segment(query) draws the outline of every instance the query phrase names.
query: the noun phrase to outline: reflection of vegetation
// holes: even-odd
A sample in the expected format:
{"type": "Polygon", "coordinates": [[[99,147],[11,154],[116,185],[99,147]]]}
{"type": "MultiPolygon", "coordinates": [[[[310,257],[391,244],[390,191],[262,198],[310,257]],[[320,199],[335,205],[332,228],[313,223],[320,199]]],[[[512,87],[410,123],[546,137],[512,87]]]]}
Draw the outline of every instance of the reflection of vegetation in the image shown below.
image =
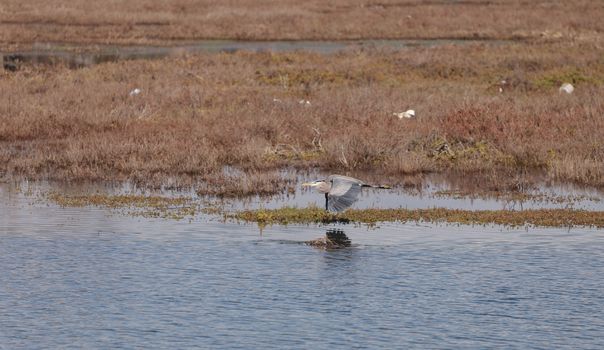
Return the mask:
{"type": "Polygon", "coordinates": [[[326,249],[338,249],[347,247],[351,246],[351,241],[346,235],[344,231],[339,229],[329,229],[326,233],[325,237],[320,238],[306,242],[308,245],[319,248],[326,249]]]}
{"type": "Polygon", "coordinates": [[[264,209],[238,212],[234,214],[228,214],[227,217],[248,222],[256,222],[261,225],[304,223],[359,223],[374,224],[380,222],[422,222],[472,224],[496,224],[512,226],[522,226],[526,225],[556,227],[586,226],[590,227],[604,227],[604,212],[593,212],[580,210],[560,209],[527,210],[519,211],[497,210],[480,211],[458,210],[438,208],[428,209],[377,209],[351,210],[337,214],[330,213],[316,207],[304,208],[285,208],[270,210],[264,209]]]}

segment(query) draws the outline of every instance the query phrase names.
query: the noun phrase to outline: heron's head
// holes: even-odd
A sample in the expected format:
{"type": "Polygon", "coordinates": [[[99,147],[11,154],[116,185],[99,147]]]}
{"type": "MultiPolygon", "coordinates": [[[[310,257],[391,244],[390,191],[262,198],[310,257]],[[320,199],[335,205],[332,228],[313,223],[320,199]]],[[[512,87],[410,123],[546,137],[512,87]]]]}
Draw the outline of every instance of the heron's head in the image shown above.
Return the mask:
{"type": "Polygon", "coordinates": [[[327,192],[329,191],[328,187],[327,180],[316,180],[311,182],[305,183],[302,184],[303,187],[309,187],[314,188],[320,191],[327,192]]]}
{"type": "Polygon", "coordinates": [[[326,183],[326,180],[315,180],[315,181],[304,183],[301,185],[304,187],[317,187],[321,185],[326,183]]]}

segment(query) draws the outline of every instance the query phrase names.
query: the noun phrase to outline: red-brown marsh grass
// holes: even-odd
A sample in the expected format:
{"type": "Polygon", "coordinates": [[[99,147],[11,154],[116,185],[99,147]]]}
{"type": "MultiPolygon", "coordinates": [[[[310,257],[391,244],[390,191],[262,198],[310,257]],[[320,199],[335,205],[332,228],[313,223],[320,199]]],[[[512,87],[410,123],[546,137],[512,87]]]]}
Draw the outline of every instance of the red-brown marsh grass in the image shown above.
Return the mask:
{"type": "Polygon", "coordinates": [[[235,1],[195,0],[139,0],[94,2],[86,0],[55,1],[5,0],[0,5],[0,42],[3,48],[23,48],[39,42],[67,42],[89,44],[165,44],[183,40],[218,39],[266,40],[275,39],[297,40],[306,39],[333,40],[369,38],[458,38],[493,39],[544,38],[548,40],[598,40],[604,30],[604,9],[600,1],[581,0],[553,1],[491,0],[446,1],[400,0],[369,1],[365,0],[309,0],[305,1],[287,0],[251,0],[235,1]]]}
{"type": "Polygon", "coordinates": [[[200,193],[220,195],[266,194],[290,190],[294,180],[279,174],[284,167],[300,170],[314,169],[351,175],[368,174],[376,183],[383,179],[404,185],[403,175],[419,176],[432,172],[474,173],[492,181],[487,186],[513,188],[516,173],[539,171],[548,178],[604,187],[604,86],[603,49],[596,44],[548,43],[542,44],[478,45],[448,46],[373,52],[353,51],[331,55],[303,53],[248,53],[201,55],[159,60],[111,63],[75,70],[59,67],[27,67],[15,73],[0,72],[0,173],[5,177],[25,177],[35,179],[133,181],[143,185],[196,186],[200,193]],[[417,110],[418,118],[400,120],[392,114],[411,108],[417,110]],[[577,90],[571,95],[558,93],[560,82],[573,82],[577,90]],[[225,173],[225,167],[235,169],[238,175],[225,173]],[[129,95],[134,88],[142,89],[140,95],[129,95]]]}

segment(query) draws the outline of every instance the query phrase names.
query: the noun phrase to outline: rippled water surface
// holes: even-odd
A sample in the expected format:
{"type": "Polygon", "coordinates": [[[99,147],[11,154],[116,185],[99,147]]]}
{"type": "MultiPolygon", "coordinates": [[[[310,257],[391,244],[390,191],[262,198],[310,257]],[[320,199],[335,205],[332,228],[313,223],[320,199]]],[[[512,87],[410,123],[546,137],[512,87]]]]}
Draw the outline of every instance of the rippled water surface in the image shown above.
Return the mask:
{"type": "Polygon", "coordinates": [[[190,222],[127,217],[98,208],[61,208],[31,199],[0,185],[0,348],[277,348],[421,348],[475,348],[604,349],[604,231],[581,229],[566,230],[550,229],[511,230],[498,227],[472,227],[383,224],[377,229],[340,225],[352,241],[351,248],[324,251],[300,243],[323,235],[328,227],[305,226],[271,227],[260,232],[256,226],[235,224],[204,217],[190,222]]]}

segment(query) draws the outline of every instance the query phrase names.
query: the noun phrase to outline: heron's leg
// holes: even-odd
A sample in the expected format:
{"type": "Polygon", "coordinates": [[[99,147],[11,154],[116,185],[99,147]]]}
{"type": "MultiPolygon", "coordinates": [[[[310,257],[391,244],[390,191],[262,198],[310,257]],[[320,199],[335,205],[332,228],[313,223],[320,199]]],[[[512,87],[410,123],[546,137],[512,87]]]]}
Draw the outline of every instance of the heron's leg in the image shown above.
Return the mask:
{"type": "Polygon", "coordinates": [[[325,193],[325,210],[328,210],[328,193],[325,193]]]}

